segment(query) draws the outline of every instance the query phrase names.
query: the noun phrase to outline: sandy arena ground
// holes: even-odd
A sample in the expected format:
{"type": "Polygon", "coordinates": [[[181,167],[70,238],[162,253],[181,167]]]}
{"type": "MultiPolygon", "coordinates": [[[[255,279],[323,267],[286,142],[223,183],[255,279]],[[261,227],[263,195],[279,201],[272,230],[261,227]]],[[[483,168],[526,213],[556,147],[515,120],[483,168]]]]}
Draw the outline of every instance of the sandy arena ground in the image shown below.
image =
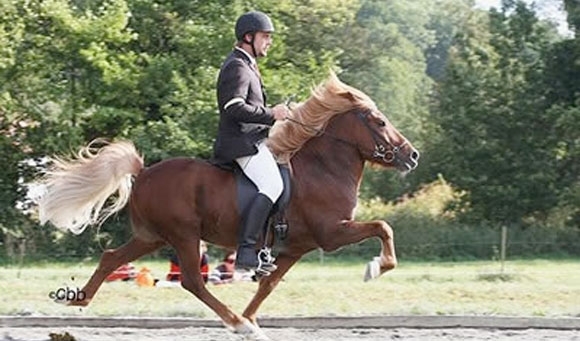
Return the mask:
{"type": "MultiPolygon", "coordinates": [[[[273,341],[296,341],[301,340],[332,341],[387,340],[395,340],[416,341],[421,340],[438,341],[443,340],[450,341],[457,340],[530,341],[535,340],[580,341],[580,331],[566,330],[531,329],[523,330],[487,330],[458,328],[460,329],[411,329],[407,328],[393,329],[308,329],[286,328],[262,328],[273,341]]],[[[224,328],[200,328],[158,329],[110,328],[3,328],[0,334],[0,341],[50,341],[49,333],[63,334],[67,332],[74,337],[76,341],[187,341],[215,341],[244,340],[239,336],[231,333],[224,328]]],[[[64,339],[62,341],[73,341],[64,339]]]]}
{"type": "MultiPolygon", "coordinates": [[[[469,316],[376,316],[374,317],[342,318],[297,318],[265,319],[261,321],[263,331],[273,341],[339,341],[384,340],[473,341],[477,340],[502,341],[580,341],[580,318],[547,319],[539,318],[517,318],[469,316]]],[[[191,341],[213,341],[246,340],[242,337],[230,332],[217,320],[135,318],[85,318],[47,317],[24,318],[16,317],[2,317],[0,321],[0,341],[191,341]],[[68,332],[73,338],[50,337],[51,333],[61,336],[68,332]]]]}

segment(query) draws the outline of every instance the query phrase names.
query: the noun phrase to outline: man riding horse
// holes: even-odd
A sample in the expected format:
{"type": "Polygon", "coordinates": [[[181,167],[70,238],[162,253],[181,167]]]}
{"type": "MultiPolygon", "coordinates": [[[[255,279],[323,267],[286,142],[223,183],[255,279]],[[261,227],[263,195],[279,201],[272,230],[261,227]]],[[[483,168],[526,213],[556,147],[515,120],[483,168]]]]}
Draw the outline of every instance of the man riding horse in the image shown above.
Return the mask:
{"type": "Polygon", "coordinates": [[[65,231],[80,233],[88,226],[99,224],[128,205],[133,233],[131,239],[118,248],[103,251],[99,264],[81,290],[87,295],[83,300],[69,301],[70,305],[87,306],[94,298],[106,277],[120,266],[169,244],[176,250],[182,273],[182,286],[210,308],[233,331],[261,340],[269,340],[258,325],[258,309],[284,276],[302,256],[318,248],[328,252],[375,237],[381,241],[381,252],[367,264],[364,280],[374,279],[397,266],[393,228],[384,220],[356,221],[355,212],[365,164],[370,163],[407,174],[418,166],[419,153],[405,136],[399,132],[365,93],[340,81],[335,74],[313,89],[309,98],[295,105],[290,112],[282,105],[267,109],[258,72],[250,68],[254,59],[265,55],[271,41],[272,23],[263,13],[251,12],[240,17],[237,26],[238,44],[224,64],[218,82],[218,100],[220,107],[220,125],[213,158],[238,165],[255,184],[249,208],[242,209],[238,199],[238,175],[217,167],[207,160],[189,157],[169,158],[146,167],[143,159],[132,142],[127,140],[112,141],[97,149],[96,141],[81,149],[75,158],[54,157],[40,183],[47,190],[37,204],[41,224],[48,222],[65,231]],[[281,185],[280,174],[285,179],[285,171],[279,171],[272,155],[291,166],[292,188],[284,214],[290,227],[278,250],[276,264],[268,276],[261,276],[256,293],[241,314],[235,312],[208,290],[200,270],[200,240],[229,249],[238,246],[238,266],[253,268],[262,258],[257,259],[255,248],[274,201],[289,192],[281,185]],[[269,130],[274,121],[286,118],[269,130]],[[272,154],[264,144],[265,137],[272,154]]]}
{"type": "MultiPolygon", "coordinates": [[[[233,50],[222,65],[217,82],[217,95],[220,117],[218,133],[214,146],[214,160],[221,164],[235,162],[258,189],[258,194],[251,203],[242,221],[238,236],[238,247],[236,261],[236,268],[256,270],[259,263],[256,251],[256,246],[273,206],[283,192],[283,182],[275,159],[265,143],[270,128],[276,120],[284,120],[289,112],[285,105],[279,104],[271,108],[266,106],[266,98],[261,77],[255,59],[266,56],[271,43],[274,27],[270,18],[262,12],[253,11],[243,14],[236,22],[235,31],[237,42],[233,50]]],[[[277,268],[272,261],[261,265],[261,269],[270,272],[277,268]]]]}

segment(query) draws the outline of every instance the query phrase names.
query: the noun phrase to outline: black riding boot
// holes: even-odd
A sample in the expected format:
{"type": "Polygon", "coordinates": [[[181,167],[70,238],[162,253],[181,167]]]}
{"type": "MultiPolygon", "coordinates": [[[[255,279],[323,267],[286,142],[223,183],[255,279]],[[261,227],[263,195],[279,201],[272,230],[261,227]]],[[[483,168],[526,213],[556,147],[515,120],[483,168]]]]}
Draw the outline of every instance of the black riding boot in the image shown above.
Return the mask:
{"type": "Polygon", "coordinates": [[[255,270],[259,264],[256,252],[256,245],[263,231],[273,205],[272,201],[266,196],[260,193],[258,194],[248,209],[245,220],[242,224],[242,227],[239,234],[238,247],[236,259],[236,268],[245,269],[250,269],[255,270]]]}

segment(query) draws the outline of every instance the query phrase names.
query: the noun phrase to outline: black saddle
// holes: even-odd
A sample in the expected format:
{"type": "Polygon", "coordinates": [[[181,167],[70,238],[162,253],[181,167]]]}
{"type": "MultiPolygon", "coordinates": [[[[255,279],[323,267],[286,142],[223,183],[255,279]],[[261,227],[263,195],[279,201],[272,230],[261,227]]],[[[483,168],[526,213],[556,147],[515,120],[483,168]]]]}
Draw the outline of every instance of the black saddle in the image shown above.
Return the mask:
{"type": "MultiPolygon", "coordinates": [[[[274,228],[276,235],[279,239],[285,239],[288,227],[285,215],[285,210],[290,200],[291,188],[291,175],[289,167],[285,165],[278,164],[284,187],[283,191],[279,198],[274,205],[270,213],[270,220],[268,226],[274,228]]],[[[233,162],[227,163],[222,163],[215,160],[210,160],[210,163],[219,168],[228,171],[233,172],[236,180],[237,188],[237,201],[242,219],[246,216],[249,206],[258,193],[258,190],[254,183],[245,175],[237,163],[233,162]]]]}

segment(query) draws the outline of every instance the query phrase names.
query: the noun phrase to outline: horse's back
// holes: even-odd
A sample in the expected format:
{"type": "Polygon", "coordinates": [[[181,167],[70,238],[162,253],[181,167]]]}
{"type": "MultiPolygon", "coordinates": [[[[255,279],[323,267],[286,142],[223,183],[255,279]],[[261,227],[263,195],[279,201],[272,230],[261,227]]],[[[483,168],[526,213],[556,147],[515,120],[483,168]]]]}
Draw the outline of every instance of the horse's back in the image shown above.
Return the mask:
{"type": "Polygon", "coordinates": [[[156,234],[167,240],[172,237],[185,238],[193,232],[200,236],[211,235],[212,231],[219,220],[231,221],[237,217],[223,217],[224,212],[231,214],[235,209],[235,186],[233,174],[217,167],[204,160],[193,158],[180,157],[168,159],[155,164],[143,170],[136,178],[131,199],[131,213],[135,232],[139,232],[140,227],[145,227],[149,234],[156,234]]]}
{"type": "Polygon", "coordinates": [[[153,184],[163,187],[171,186],[171,184],[177,183],[181,185],[197,185],[196,179],[212,180],[219,180],[223,181],[229,177],[229,174],[212,165],[205,160],[195,158],[179,157],[164,160],[154,164],[147,168],[143,169],[136,179],[135,188],[136,189],[144,184],[150,185],[153,184]]]}

